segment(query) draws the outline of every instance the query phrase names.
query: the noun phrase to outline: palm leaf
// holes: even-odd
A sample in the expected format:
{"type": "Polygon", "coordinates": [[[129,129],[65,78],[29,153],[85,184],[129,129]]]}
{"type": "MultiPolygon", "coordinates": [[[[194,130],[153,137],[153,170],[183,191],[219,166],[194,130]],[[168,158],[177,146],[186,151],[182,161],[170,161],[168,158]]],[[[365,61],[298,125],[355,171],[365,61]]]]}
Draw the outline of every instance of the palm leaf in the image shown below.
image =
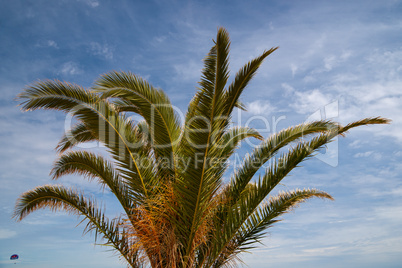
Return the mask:
{"type": "Polygon", "coordinates": [[[239,99],[244,90],[255,75],[265,58],[275,51],[279,47],[275,47],[263,52],[263,54],[249,62],[239,70],[235,77],[234,81],[230,84],[224,98],[225,100],[225,115],[230,116],[234,108],[234,107],[243,108],[243,106],[239,103],[239,99]]]}
{"type": "Polygon", "coordinates": [[[134,208],[134,204],[131,202],[132,198],[127,183],[120,178],[120,174],[116,172],[114,165],[103,158],[102,156],[92,153],[84,151],[71,151],[73,152],[68,152],[60,156],[60,157],[55,163],[51,173],[53,179],[57,179],[64,175],[75,174],[83,175],[91,179],[98,179],[98,183],[107,188],[115,195],[125,211],[127,215],[130,215],[130,210],[134,208]]]}
{"type": "Polygon", "coordinates": [[[61,153],[65,152],[65,151],[74,147],[81,143],[96,141],[97,139],[87,127],[86,125],[82,123],[77,123],[79,124],[74,125],[67,133],[63,135],[62,139],[59,142],[56,148],[57,151],[61,153]]]}
{"type": "Polygon", "coordinates": [[[220,152],[212,152],[213,155],[219,155],[219,158],[222,158],[222,160],[228,159],[235,151],[238,147],[242,141],[248,138],[253,138],[261,140],[264,138],[254,129],[246,127],[235,127],[228,130],[227,131],[216,144],[212,149],[220,152]]]}
{"type": "Polygon", "coordinates": [[[340,128],[339,124],[329,121],[316,121],[314,122],[304,123],[299,125],[290,127],[272,135],[253,150],[252,154],[246,157],[242,166],[233,176],[229,191],[232,199],[232,203],[236,201],[239,195],[251,180],[259,169],[277,153],[281,149],[289,144],[298,140],[301,138],[306,138],[310,135],[318,133],[325,133],[329,131],[335,131],[340,128]]]}
{"type": "Polygon", "coordinates": [[[56,185],[44,185],[23,193],[17,202],[14,214],[14,217],[21,220],[31,213],[39,209],[48,208],[54,211],[62,210],[72,214],[85,216],[84,217],[89,221],[85,231],[93,231],[97,234],[99,234],[121,254],[132,267],[136,267],[135,254],[127,254],[130,249],[130,244],[126,237],[122,236],[123,232],[120,229],[120,222],[111,220],[108,219],[97,206],[95,201],[90,199],[75,190],[56,185]]]}
{"type": "Polygon", "coordinates": [[[215,257],[217,253],[222,254],[227,246],[233,247],[232,239],[236,238],[240,229],[247,223],[263,201],[269,194],[281,181],[292,170],[301,162],[312,156],[313,153],[318,150],[324,145],[332,140],[336,135],[341,135],[352,127],[370,124],[388,123],[388,120],[377,118],[372,119],[367,119],[352,123],[349,127],[342,128],[336,125],[332,125],[330,129],[307,142],[300,142],[292,149],[287,153],[278,158],[273,160],[264,175],[255,183],[249,183],[243,187],[243,192],[234,196],[234,192],[230,186],[228,191],[224,192],[227,196],[228,202],[224,204],[226,212],[218,214],[216,218],[224,220],[217,222],[216,230],[221,230],[218,226],[224,226],[224,236],[221,236],[222,242],[220,240],[221,248],[218,243],[213,244],[216,248],[209,254],[215,257]]]}
{"type": "Polygon", "coordinates": [[[39,82],[28,88],[18,97],[23,100],[22,105],[25,110],[44,108],[60,110],[71,113],[86,127],[97,140],[105,144],[118,164],[120,172],[128,179],[130,179],[137,193],[137,198],[136,202],[142,202],[143,197],[149,194],[149,187],[156,183],[152,164],[146,165],[140,165],[141,161],[145,163],[152,160],[141,152],[137,137],[133,133],[134,125],[123,115],[119,115],[115,110],[113,106],[99,98],[99,96],[87,90],[72,84],[56,81],[48,81],[39,82]]]}
{"type": "Polygon", "coordinates": [[[77,85],[71,83],[63,82],[56,80],[46,80],[44,81],[40,81],[26,88],[23,93],[18,95],[18,99],[22,101],[21,104],[24,111],[40,109],[54,109],[68,112],[73,109],[78,107],[83,104],[94,104],[98,99],[97,95],[93,94],[87,90],[77,85]]]}
{"type": "Polygon", "coordinates": [[[297,189],[293,191],[283,192],[269,199],[266,204],[264,204],[257,209],[253,214],[248,217],[246,222],[242,225],[236,233],[236,236],[225,244],[219,255],[214,259],[212,259],[211,267],[220,267],[235,260],[238,255],[243,252],[248,251],[256,247],[255,244],[260,243],[260,239],[266,234],[266,230],[274,224],[281,220],[277,218],[303,202],[313,197],[324,198],[332,200],[334,199],[327,193],[314,189],[307,189],[301,190],[297,189]]]}
{"type": "Polygon", "coordinates": [[[118,104],[117,109],[120,111],[134,111],[141,115],[147,123],[151,135],[157,165],[159,163],[158,159],[170,159],[171,164],[164,168],[159,169],[161,178],[166,177],[171,179],[174,175],[174,146],[178,143],[181,129],[177,116],[169,99],[163,91],[155,89],[147,82],[131,73],[117,72],[112,72],[103,76],[95,82],[94,90],[102,93],[102,98],[116,98],[123,101],[124,105],[118,104]]]}
{"type": "Polygon", "coordinates": [[[191,122],[186,122],[184,136],[186,140],[181,146],[181,151],[186,159],[190,160],[180,185],[178,185],[178,190],[183,198],[182,201],[183,213],[182,218],[185,228],[182,228],[183,245],[185,250],[186,266],[194,260],[191,253],[194,246],[194,240],[198,227],[203,225],[204,217],[208,204],[218,189],[220,184],[219,179],[225,169],[217,170],[212,175],[211,168],[206,161],[215,157],[215,155],[211,155],[211,146],[223,135],[222,126],[227,125],[227,118],[219,118],[223,110],[223,105],[222,98],[226,82],[228,78],[228,63],[229,39],[226,31],[219,29],[215,46],[213,46],[208,55],[204,60],[204,68],[202,74],[200,85],[201,87],[195,98],[197,106],[191,107],[195,110],[189,112],[195,115],[190,118],[191,122]]]}

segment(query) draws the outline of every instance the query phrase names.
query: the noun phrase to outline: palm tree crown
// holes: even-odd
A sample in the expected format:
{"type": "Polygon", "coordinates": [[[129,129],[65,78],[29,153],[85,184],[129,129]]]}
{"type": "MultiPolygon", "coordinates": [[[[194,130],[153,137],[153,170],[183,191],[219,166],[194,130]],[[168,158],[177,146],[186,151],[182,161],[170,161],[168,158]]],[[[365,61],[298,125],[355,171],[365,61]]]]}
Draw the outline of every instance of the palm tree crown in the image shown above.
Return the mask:
{"type": "Polygon", "coordinates": [[[91,88],[87,89],[71,83],[47,80],[38,82],[28,87],[19,96],[24,110],[53,109],[72,114],[78,120],[71,130],[63,136],[56,148],[60,154],[51,173],[53,180],[68,174],[79,174],[91,180],[95,180],[103,187],[111,191],[120,202],[124,215],[111,219],[107,218],[95,199],[87,196],[81,191],[59,185],[44,185],[23,193],[17,202],[14,216],[20,221],[36,209],[47,208],[66,211],[83,216],[87,222],[86,231],[91,230],[103,237],[126,261],[129,267],[218,267],[236,264],[240,253],[253,248],[271,226],[280,220],[280,216],[301,202],[313,197],[333,199],[328,193],[314,189],[300,189],[269,195],[272,191],[291,170],[338,135],[342,135],[351,128],[363,125],[388,123],[387,118],[368,118],[343,126],[333,121],[318,121],[306,123],[284,129],[265,139],[256,130],[246,127],[231,127],[231,114],[235,108],[245,109],[239,99],[244,90],[266,57],[278,48],[272,48],[244,65],[229,84],[228,56],[230,43],[228,34],[225,29],[220,28],[213,46],[204,60],[204,67],[197,92],[190,103],[184,122],[180,121],[167,95],[154,87],[141,78],[129,72],[111,72],[100,77],[91,88]],[[223,183],[223,176],[228,168],[228,160],[242,141],[248,138],[257,138],[262,142],[244,160],[241,167],[232,175],[229,183],[223,183]],[[74,150],[78,144],[97,140],[106,146],[109,158],[84,150],[74,150]],[[132,112],[140,115],[144,120],[137,123],[130,119],[132,112]],[[260,176],[255,175],[266,163],[268,167],[260,176]]]}

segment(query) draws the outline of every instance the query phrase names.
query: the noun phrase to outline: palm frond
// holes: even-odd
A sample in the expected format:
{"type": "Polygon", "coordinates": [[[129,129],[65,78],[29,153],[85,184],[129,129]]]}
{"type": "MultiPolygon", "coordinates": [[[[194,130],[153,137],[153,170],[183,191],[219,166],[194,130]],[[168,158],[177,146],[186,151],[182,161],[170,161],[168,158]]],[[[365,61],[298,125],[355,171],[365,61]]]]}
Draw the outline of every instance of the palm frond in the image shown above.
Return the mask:
{"type": "MultiPolygon", "coordinates": [[[[304,142],[300,142],[292,149],[287,153],[278,158],[273,160],[264,175],[255,183],[248,183],[242,188],[242,192],[235,195],[231,188],[225,193],[229,201],[226,206],[229,211],[225,213],[221,213],[216,217],[221,217],[223,224],[218,221],[218,225],[221,224],[226,228],[223,241],[225,246],[220,248],[221,251],[227,246],[234,247],[232,239],[236,237],[239,230],[241,230],[242,226],[247,223],[258,208],[261,203],[289,172],[301,162],[312,156],[315,151],[318,150],[327,143],[331,142],[336,135],[341,135],[352,127],[342,128],[335,124],[318,136],[313,138],[309,141],[304,142]]],[[[379,123],[386,123],[389,121],[377,118],[374,119],[360,120],[349,125],[355,127],[368,124],[379,123]]],[[[318,125],[321,129],[323,125],[319,123],[318,125]]],[[[220,243],[214,243],[215,247],[220,243]]],[[[310,134],[315,132],[306,132],[310,134]]],[[[214,252],[220,252],[218,249],[214,252]]]]}
{"type": "Polygon", "coordinates": [[[272,135],[253,150],[252,154],[245,158],[242,166],[233,176],[229,191],[233,202],[235,202],[239,195],[251,180],[259,169],[268,161],[281,149],[291,143],[297,141],[302,138],[308,138],[309,135],[320,133],[326,133],[330,131],[335,131],[340,128],[339,124],[329,121],[316,121],[314,122],[304,123],[284,129],[275,134],[272,135]]]}
{"type": "MultiPolygon", "coordinates": [[[[314,189],[305,189],[301,190],[297,189],[295,190],[286,192],[282,192],[275,196],[269,198],[267,202],[255,210],[240,227],[236,232],[236,235],[231,239],[224,244],[220,245],[221,241],[215,244],[219,253],[216,258],[211,258],[213,263],[210,267],[221,267],[227,263],[229,263],[241,253],[248,251],[256,247],[255,243],[261,243],[260,239],[265,235],[268,228],[272,227],[274,223],[282,220],[277,218],[281,216],[285,213],[311,198],[318,197],[333,200],[332,196],[325,192],[314,189]]],[[[239,218],[233,218],[235,221],[239,218]]]]}
{"type": "Polygon", "coordinates": [[[43,82],[39,82],[26,89],[19,97],[23,102],[24,109],[53,109],[60,110],[71,113],[86,127],[97,140],[105,144],[120,167],[120,172],[130,179],[138,194],[138,198],[137,202],[141,202],[142,196],[146,196],[149,190],[148,188],[156,182],[152,164],[146,165],[139,165],[140,162],[148,162],[153,161],[148,156],[143,154],[141,150],[141,144],[133,133],[134,127],[130,121],[123,115],[118,114],[110,103],[104,101],[97,95],[83,88],[65,82],[53,81],[48,80],[43,82]]]}
{"type": "Polygon", "coordinates": [[[220,178],[224,172],[224,167],[212,171],[211,166],[207,162],[217,156],[211,154],[211,146],[222,137],[224,129],[223,127],[228,124],[227,118],[220,117],[223,111],[223,103],[222,98],[226,82],[228,78],[228,64],[229,38],[227,32],[219,28],[216,42],[205,59],[200,85],[201,86],[195,98],[194,107],[188,111],[193,114],[189,122],[185,122],[185,127],[184,134],[185,140],[180,149],[185,159],[189,159],[189,163],[178,186],[178,190],[183,198],[182,203],[183,210],[182,220],[186,228],[182,228],[183,245],[185,250],[186,266],[194,261],[194,257],[191,253],[194,246],[194,240],[196,232],[199,226],[203,225],[204,217],[209,202],[219,188],[220,184],[220,178]]]}
{"type": "Polygon", "coordinates": [[[275,196],[270,197],[267,202],[257,209],[248,219],[242,227],[240,232],[241,236],[239,247],[240,250],[247,250],[251,249],[248,246],[260,240],[265,233],[266,229],[272,226],[273,223],[280,221],[278,218],[301,203],[306,201],[311,198],[316,197],[326,199],[333,200],[333,197],[327,193],[316,189],[297,189],[292,191],[282,192],[275,196]]]}
{"type": "MultiPolygon", "coordinates": [[[[229,192],[230,194],[229,198],[232,205],[233,203],[232,199],[236,198],[237,203],[233,207],[239,207],[246,210],[238,223],[244,223],[260,204],[281,181],[296,167],[303,161],[304,161],[310,157],[318,150],[331,141],[335,137],[345,132],[336,128],[333,129],[316,137],[313,137],[310,141],[300,142],[288,152],[281,155],[281,157],[272,160],[269,167],[255,184],[251,184],[247,190],[235,197],[232,196],[233,192],[229,192]]],[[[355,127],[360,125],[375,122],[371,120],[367,120],[355,124],[355,127]]],[[[386,122],[377,119],[376,122],[386,122]]]]}
{"type": "Polygon", "coordinates": [[[93,89],[97,92],[102,92],[102,99],[111,98],[116,98],[124,101],[125,105],[116,107],[118,110],[123,111],[128,107],[128,111],[135,111],[144,118],[148,125],[154,149],[156,159],[170,159],[171,165],[159,170],[161,177],[166,177],[171,179],[174,175],[174,148],[179,140],[181,129],[178,118],[170,101],[163,91],[155,89],[151,85],[141,78],[131,73],[119,72],[112,72],[102,76],[96,81],[93,89]]]}
{"type": "Polygon", "coordinates": [[[126,213],[126,214],[130,215],[130,211],[135,205],[131,202],[132,198],[131,196],[132,192],[130,192],[126,182],[121,179],[113,164],[108,161],[101,156],[90,152],[82,151],[72,151],[64,154],[56,161],[52,170],[51,175],[54,180],[66,175],[75,174],[83,175],[91,179],[97,179],[99,184],[109,189],[118,199],[126,213]]]}
{"type": "Polygon", "coordinates": [[[75,125],[68,132],[64,134],[62,138],[59,142],[56,148],[56,150],[60,153],[62,153],[69,149],[70,149],[76,146],[81,143],[96,141],[97,141],[97,139],[87,127],[84,123],[79,123],[75,125]]]}
{"type": "Polygon", "coordinates": [[[224,97],[225,101],[225,115],[229,117],[232,112],[234,107],[242,109],[246,108],[240,103],[239,99],[244,90],[255,75],[262,63],[269,55],[275,51],[279,47],[275,47],[263,52],[260,56],[254,59],[249,62],[239,70],[235,77],[234,81],[230,84],[224,97]]]}
{"type": "Polygon", "coordinates": [[[226,132],[216,144],[211,147],[211,150],[215,150],[220,152],[212,152],[213,155],[217,155],[224,160],[229,158],[235,151],[238,147],[242,141],[248,138],[253,138],[263,140],[263,137],[255,129],[247,127],[234,127],[226,131],[226,132]]]}
{"type": "Polygon", "coordinates": [[[360,126],[365,126],[375,124],[390,124],[392,120],[380,117],[368,117],[370,118],[366,118],[356,121],[352,122],[341,128],[340,131],[341,133],[345,133],[351,129],[360,126]]]}
{"type": "Polygon", "coordinates": [[[37,187],[32,190],[25,192],[17,201],[15,211],[13,216],[19,220],[21,220],[31,213],[39,209],[49,208],[53,211],[62,210],[72,214],[84,216],[88,221],[85,231],[93,231],[97,234],[101,235],[107,242],[107,244],[111,244],[127,261],[132,267],[135,267],[135,259],[131,259],[130,255],[126,253],[130,250],[130,244],[126,237],[122,237],[123,232],[120,229],[121,222],[117,221],[109,220],[96,205],[96,201],[84,196],[83,194],[73,189],[57,185],[45,185],[37,187]]]}
{"type": "Polygon", "coordinates": [[[47,80],[43,81],[40,81],[26,88],[22,93],[17,96],[17,100],[21,100],[22,109],[26,111],[40,109],[53,109],[68,112],[72,109],[78,107],[83,104],[93,104],[99,99],[98,96],[79,86],[71,83],[63,82],[56,80],[47,80]]]}

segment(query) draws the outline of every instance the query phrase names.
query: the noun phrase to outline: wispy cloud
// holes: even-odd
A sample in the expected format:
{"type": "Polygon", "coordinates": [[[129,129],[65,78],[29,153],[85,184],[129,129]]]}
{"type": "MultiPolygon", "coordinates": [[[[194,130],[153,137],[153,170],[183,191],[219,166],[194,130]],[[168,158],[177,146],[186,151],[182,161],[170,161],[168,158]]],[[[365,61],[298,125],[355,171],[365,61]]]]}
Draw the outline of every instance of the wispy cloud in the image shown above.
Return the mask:
{"type": "Polygon", "coordinates": [[[77,0],[84,3],[93,8],[95,8],[99,6],[100,4],[101,3],[97,0],[77,0]]]}
{"type": "Polygon", "coordinates": [[[324,106],[332,102],[333,98],[331,94],[327,94],[323,93],[318,89],[312,89],[314,90],[304,91],[295,91],[293,97],[293,101],[294,101],[291,105],[291,107],[295,109],[298,113],[300,113],[304,114],[314,112],[324,106]]]}
{"type": "Polygon", "coordinates": [[[382,157],[381,153],[372,151],[366,151],[368,152],[357,153],[353,156],[356,158],[367,157],[372,157],[377,160],[380,160],[382,157]]]}
{"type": "Polygon", "coordinates": [[[101,56],[109,60],[113,59],[113,56],[114,48],[106,44],[101,44],[97,42],[91,42],[89,45],[89,50],[91,54],[97,56],[101,56]]]}
{"type": "Polygon", "coordinates": [[[202,67],[201,63],[198,63],[192,60],[190,60],[186,62],[177,63],[173,66],[176,73],[175,80],[182,80],[191,82],[195,81],[199,78],[202,67]]]}
{"type": "Polygon", "coordinates": [[[0,229],[0,240],[2,239],[6,239],[11,238],[17,235],[17,233],[18,232],[7,229],[0,229]]]}
{"type": "Polygon", "coordinates": [[[59,47],[56,41],[52,40],[42,40],[44,41],[39,41],[36,46],[39,47],[49,47],[57,49],[59,49],[59,47]]]}
{"type": "Polygon", "coordinates": [[[310,255],[315,256],[322,256],[324,253],[326,256],[330,256],[334,254],[337,255],[335,252],[340,248],[336,246],[330,246],[332,247],[327,247],[311,248],[302,250],[302,252],[306,253],[306,256],[310,255]]]}
{"type": "Polygon", "coordinates": [[[80,68],[78,64],[78,63],[71,61],[65,63],[60,67],[59,72],[60,73],[64,75],[70,75],[68,76],[77,75],[83,73],[83,72],[80,68]]]}
{"type": "Polygon", "coordinates": [[[275,107],[270,104],[269,101],[266,101],[258,100],[246,104],[247,111],[251,114],[254,115],[262,115],[260,114],[268,115],[272,113],[272,112],[276,110],[275,107]]]}

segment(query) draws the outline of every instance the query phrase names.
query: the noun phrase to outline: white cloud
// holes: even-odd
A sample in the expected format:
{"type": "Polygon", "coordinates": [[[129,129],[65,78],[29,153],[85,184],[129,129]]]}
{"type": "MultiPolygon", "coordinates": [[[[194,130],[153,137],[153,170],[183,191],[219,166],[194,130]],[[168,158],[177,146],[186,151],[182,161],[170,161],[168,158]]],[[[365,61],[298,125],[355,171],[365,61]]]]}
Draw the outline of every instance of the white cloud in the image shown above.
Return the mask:
{"type": "Polygon", "coordinates": [[[89,6],[93,8],[95,8],[99,6],[100,4],[98,0],[78,0],[82,2],[83,2],[89,6]]]}
{"type": "Polygon", "coordinates": [[[13,237],[17,235],[17,232],[11,230],[5,229],[0,229],[0,239],[7,239],[13,237]]]}
{"type": "Polygon", "coordinates": [[[319,256],[324,254],[328,256],[334,254],[334,251],[338,249],[340,247],[332,246],[331,247],[327,247],[311,248],[302,250],[302,252],[306,253],[308,255],[319,256]]]}
{"type": "Polygon", "coordinates": [[[298,66],[297,65],[292,63],[291,65],[290,63],[290,68],[292,73],[292,77],[294,77],[298,69],[298,66]]]}
{"type": "Polygon", "coordinates": [[[61,66],[61,67],[59,72],[64,75],[74,75],[81,74],[83,71],[80,69],[78,64],[74,62],[70,61],[65,63],[61,66]]]}
{"type": "Polygon", "coordinates": [[[158,36],[154,37],[154,43],[159,43],[157,44],[162,43],[167,39],[167,36],[163,36],[165,35],[161,36],[158,36]]]}
{"type": "Polygon", "coordinates": [[[299,113],[304,114],[313,112],[321,108],[330,103],[333,99],[333,98],[330,94],[326,94],[322,93],[319,89],[315,89],[313,90],[305,91],[303,92],[299,91],[295,91],[293,97],[294,103],[291,104],[291,108],[292,107],[299,113]]]}
{"type": "MultiPolygon", "coordinates": [[[[316,111],[335,99],[339,100],[339,121],[344,124],[367,117],[381,116],[393,120],[392,124],[387,126],[374,126],[370,127],[370,132],[383,136],[388,136],[402,141],[402,80],[399,78],[402,77],[402,47],[397,49],[384,51],[376,50],[371,52],[363,58],[356,58],[358,53],[348,50],[341,53],[335,53],[324,57],[324,62],[323,66],[314,67],[312,71],[305,72],[305,67],[299,68],[301,74],[306,73],[303,82],[297,85],[300,89],[294,90],[294,85],[286,84],[286,87],[282,86],[288,92],[293,93],[289,106],[299,113],[304,114],[316,111]],[[311,84],[316,88],[312,90],[306,90],[303,88],[311,84]],[[337,68],[336,73],[333,68],[337,68]]],[[[381,156],[376,155],[377,159],[381,156]]],[[[296,60],[296,64],[300,65],[296,60]]]]}
{"type": "Polygon", "coordinates": [[[295,90],[292,86],[287,83],[282,83],[281,86],[285,91],[285,95],[284,93],[285,96],[289,96],[295,92],[295,90]]]}
{"type": "Polygon", "coordinates": [[[348,145],[352,148],[359,148],[363,146],[362,143],[364,142],[361,140],[357,139],[355,140],[348,145]]]}
{"type": "Polygon", "coordinates": [[[247,111],[254,115],[264,114],[266,115],[272,113],[275,109],[275,107],[271,105],[268,101],[264,101],[258,100],[246,104],[247,111]]]}
{"type": "Polygon", "coordinates": [[[314,82],[317,80],[314,76],[308,75],[304,77],[303,80],[305,83],[309,83],[314,82]]]}
{"type": "Polygon", "coordinates": [[[343,52],[340,56],[332,55],[326,56],[323,61],[324,63],[324,69],[322,70],[313,71],[313,72],[330,71],[334,68],[340,65],[344,62],[349,59],[349,57],[353,54],[349,51],[345,51],[347,52],[343,52]]]}
{"type": "Polygon", "coordinates": [[[361,153],[357,153],[353,156],[356,158],[363,157],[367,157],[373,154],[375,152],[373,151],[366,151],[368,152],[361,153]]]}
{"type": "Polygon", "coordinates": [[[324,68],[328,71],[332,70],[333,66],[336,62],[336,60],[335,56],[331,55],[332,56],[329,56],[325,58],[324,59],[324,68]]]}
{"type": "MultiPolygon", "coordinates": [[[[402,215],[400,206],[380,207],[353,209],[346,203],[347,209],[334,203],[329,206],[316,206],[314,211],[307,211],[302,207],[290,215],[291,220],[286,219],[272,230],[272,236],[263,240],[267,246],[254,251],[252,255],[244,256],[251,267],[261,265],[257,267],[264,267],[259,261],[266,260],[268,255],[271,265],[280,264],[280,267],[291,267],[283,264],[294,262],[303,267],[309,267],[305,261],[317,258],[326,258],[336,256],[346,258],[346,256],[363,257],[377,263],[379,257],[385,258],[390,254],[398,253],[402,248],[402,243],[399,236],[398,228],[402,215]]],[[[342,260],[332,263],[330,267],[338,267],[342,260]]]]}
{"type": "Polygon", "coordinates": [[[321,51],[325,45],[328,41],[328,39],[327,34],[323,33],[322,33],[314,39],[308,50],[304,53],[303,58],[309,58],[312,56],[317,54],[317,51],[321,51]]]}
{"type": "MultiPolygon", "coordinates": [[[[394,223],[398,224],[402,223],[402,206],[388,206],[384,207],[376,207],[374,211],[376,217],[385,220],[389,223],[394,223]]],[[[401,191],[401,187],[397,190],[400,192],[401,191]]]]}
{"type": "Polygon", "coordinates": [[[202,67],[201,63],[198,63],[192,60],[188,61],[174,64],[173,67],[176,73],[175,79],[179,80],[190,81],[194,81],[198,79],[200,75],[202,67]]]}
{"type": "Polygon", "coordinates": [[[89,46],[89,47],[91,54],[98,56],[101,56],[109,60],[113,59],[113,55],[114,49],[106,44],[104,44],[102,45],[97,42],[91,42],[89,46]]]}
{"type": "Polygon", "coordinates": [[[39,42],[38,42],[36,46],[39,47],[43,48],[47,47],[51,47],[57,49],[59,48],[57,42],[53,40],[43,40],[39,42]]]}
{"type": "Polygon", "coordinates": [[[53,40],[48,40],[47,43],[48,46],[51,47],[58,48],[58,47],[57,43],[53,40]]]}

